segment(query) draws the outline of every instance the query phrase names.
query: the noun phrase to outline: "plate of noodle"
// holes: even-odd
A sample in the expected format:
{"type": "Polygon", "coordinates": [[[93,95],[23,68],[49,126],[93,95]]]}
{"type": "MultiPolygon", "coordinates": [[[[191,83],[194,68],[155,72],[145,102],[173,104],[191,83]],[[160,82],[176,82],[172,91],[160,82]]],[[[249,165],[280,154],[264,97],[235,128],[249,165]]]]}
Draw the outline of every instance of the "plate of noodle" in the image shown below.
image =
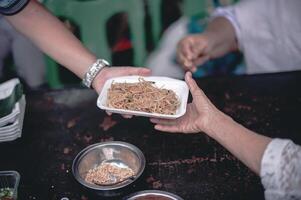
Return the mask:
{"type": "Polygon", "coordinates": [[[97,106],[102,109],[114,113],[159,118],[172,119],[177,118],[185,114],[189,91],[187,84],[184,81],[165,77],[161,77],[151,76],[147,77],[133,76],[125,76],[123,77],[117,77],[107,80],[97,100],[97,106]]]}

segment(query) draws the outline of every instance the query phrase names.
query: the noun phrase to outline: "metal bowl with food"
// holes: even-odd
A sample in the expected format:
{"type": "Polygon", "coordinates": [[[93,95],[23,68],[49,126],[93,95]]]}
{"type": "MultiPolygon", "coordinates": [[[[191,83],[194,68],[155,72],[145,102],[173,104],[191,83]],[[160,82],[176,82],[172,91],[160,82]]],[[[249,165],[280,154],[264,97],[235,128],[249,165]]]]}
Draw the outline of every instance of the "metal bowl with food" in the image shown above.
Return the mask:
{"type": "Polygon", "coordinates": [[[183,200],[182,198],[174,194],[168,192],[157,190],[145,190],[143,191],[137,192],[131,195],[124,198],[123,200],[183,200]]]}
{"type": "Polygon", "coordinates": [[[142,152],[138,148],[131,144],[117,141],[110,142],[104,142],[95,144],[87,147],[80,152],[73,161],[72,171],[75,178],[79,183],[89,190],[90,190],[98,195],[105,196],[110,196],[121,195],[124,191],[128,191],[131,184],[139,178],[143,172],[145,167],[145,158],[142,152]]]}

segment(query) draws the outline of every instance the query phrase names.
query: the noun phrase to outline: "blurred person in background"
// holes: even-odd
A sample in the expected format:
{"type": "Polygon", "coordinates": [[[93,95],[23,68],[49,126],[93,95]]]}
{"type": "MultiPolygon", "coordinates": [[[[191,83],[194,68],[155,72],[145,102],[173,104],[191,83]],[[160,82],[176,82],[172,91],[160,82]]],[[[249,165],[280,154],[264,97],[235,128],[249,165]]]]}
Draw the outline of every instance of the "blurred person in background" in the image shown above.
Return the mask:
{"type": "Polygon", "coordinates": [[[49,12],[39,3],[33,0],[0,0],[0,14],[3,14],[8,22],[13,25],[16,29],[27,37],[44,52],[65,67],[82,79],[88,87],[93,87],[99,94],[106,80],[113,77],[129,75],[150,75],[150,70],[144,68],[124,67],[113,67],[109,68],[105,60],[99,59],[82,45],[82,43],[55,17],[49,12]]]}
{"type": "Polygon", "coordinates": [[[193,98],[193,102],[187,105],[187,110],[184,116],[173,120],[152,118],[151,121],[156,124],[155,129],[162,131],[174,133],[194,134],[203,132],[223,146],[248,167],[257,174],[260,175],[262,183],[265,189],[265,200],[286,200],[301,199],[301,146],[295,144],[290,140],[286,139],[270,138],[256,133],[244,127],[216,108],[203,92],[192,78],[191,72],[187,72],[185,78],[193,98]]]}
{"type": "Polygon", "coordinates": [[[45,75],[46,71],[45,60],[43,53],[27,38],[13,28],[1,14],[0,17],[0,75],[0,79],[5,79],[4,68],[4,63],[6,58],[11,54],[13,59],[13,63],[18,76],[23,80],[24,80],[26,85],[31,89],[36,89],[46,84],[46,80],[45,75]]]}
{"type": "MultiPolygon", "coordinates": [[[[228,5],[232,2],[223,0],[205,0],[194,6],[203,6],[201,7],[199,12],[194,13],[186,13],[183,11],[183,15],[169,26],[163,33],[158,46],[149,56],[145,65],[151,69],[153,75],[162,76],[167,76],[180,79],[184,78],[185,71],[177,60],[177,46],[181,39],[189,35],[203,33],[208,23],[209,19],[206,15],[212,13],[215,7],[224,6],[228,5]]],[[[227,74],[233,73],[234,74],[239,74],[244,73],[245,67],[243,62],[243,56],[238,52],[231,52],[220,58],[213,59],[200,65],[198,69],[193,75],[195,77],[201,77],[210,75],[227,74]]],[[[179,4],[182,10],[188,10],[194,4],[182,2],[182,4],[179,4]]]]}
{"type": "Polygon", "coordinates": [[[205,33],[187,36],[179,42],[178,49],[178,60],[183,67],[183,71],[197,71],[198,67],[209,60],[220,57],[230,52],[239,50],[243,52],[246,64],[246,71],[248,74],[265,73],[299,70],[301,69],[301,39],[300,35],[301,31],[301,1],[297,0],[243,0],[232,6],[217,9],[213,15],[213,19],[204,32],[205,33]]]}

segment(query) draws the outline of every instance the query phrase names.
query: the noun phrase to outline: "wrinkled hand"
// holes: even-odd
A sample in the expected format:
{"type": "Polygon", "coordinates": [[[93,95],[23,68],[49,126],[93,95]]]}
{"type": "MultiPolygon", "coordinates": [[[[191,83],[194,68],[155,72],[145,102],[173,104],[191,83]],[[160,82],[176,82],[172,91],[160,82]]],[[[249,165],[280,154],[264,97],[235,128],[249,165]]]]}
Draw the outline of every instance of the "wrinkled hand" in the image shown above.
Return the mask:
{"type": "Polygon", "coordinates": [[[151,122],[155,123],[155,129],[158,130],[168,132],[196,133],[203,131],[206,132],[209,127],[210,123],[216,121],[216,116],[220,114],[220,112],[211,102],[197,85],[195,81],[193,80],[190,72],[187,72],[185,76],[185,80],[189,88],[192,95],[193,99],[192,103],[188,104],[186,112],[182,117],[172,120],[173,119],[165,119],[151,118],[151,122]]]}
{"type": "Polygon", "coordinates": [[[141,67],[105,67],[105,68],[101,70],[99,74],[97,75],[92,84],[97,93],[100,93],[106,81],[107,80],[114,77],[125,76],[135,75],[142,76],[146,76],[150,75],[151,71],[149,69],[141,67]]]}
{"type": "Polygon", "coordinates": [[[177,57],[178,61],[182,66],[185,71],[189,71],[194,72],[197,70],[197,66],[202,64],[209,60],[210,58],[209,54],[210,50],[210,45],[209,38],[204,34],[199,34],[197,35],[191,35],[184,38],[178,43],[177,53],[177,57]]]}

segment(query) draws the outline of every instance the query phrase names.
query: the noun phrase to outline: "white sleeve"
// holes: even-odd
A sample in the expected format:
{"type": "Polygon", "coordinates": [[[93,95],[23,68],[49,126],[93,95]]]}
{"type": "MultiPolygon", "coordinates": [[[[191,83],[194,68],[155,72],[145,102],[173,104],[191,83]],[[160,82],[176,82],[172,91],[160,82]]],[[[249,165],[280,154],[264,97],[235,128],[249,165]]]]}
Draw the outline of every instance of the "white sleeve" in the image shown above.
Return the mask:
{"type": "Polygon", "coordinates": [[[239,22],[235,13],[235,11],[234,6],[229,6],[225,7],[220,7],[216,9],[213,13],[211,18],[213,19],[217,17],[223,17],[227,19],[232,25],[234,27],[237,40],[238,41],[239,49],[242,50],[242,48],[240,44],[241,28],[239,22]]]}
{"type": "Polygon", "coordinates": [[[268,200],[286,200],[301,199],[301,146],[294,144],[291,140],[277,139],[273,139],[269,144],[266,149],[263,156],[261,163],[261,167],[260,174],[262,183],[265,189],[265,199],[268,200]]]}

